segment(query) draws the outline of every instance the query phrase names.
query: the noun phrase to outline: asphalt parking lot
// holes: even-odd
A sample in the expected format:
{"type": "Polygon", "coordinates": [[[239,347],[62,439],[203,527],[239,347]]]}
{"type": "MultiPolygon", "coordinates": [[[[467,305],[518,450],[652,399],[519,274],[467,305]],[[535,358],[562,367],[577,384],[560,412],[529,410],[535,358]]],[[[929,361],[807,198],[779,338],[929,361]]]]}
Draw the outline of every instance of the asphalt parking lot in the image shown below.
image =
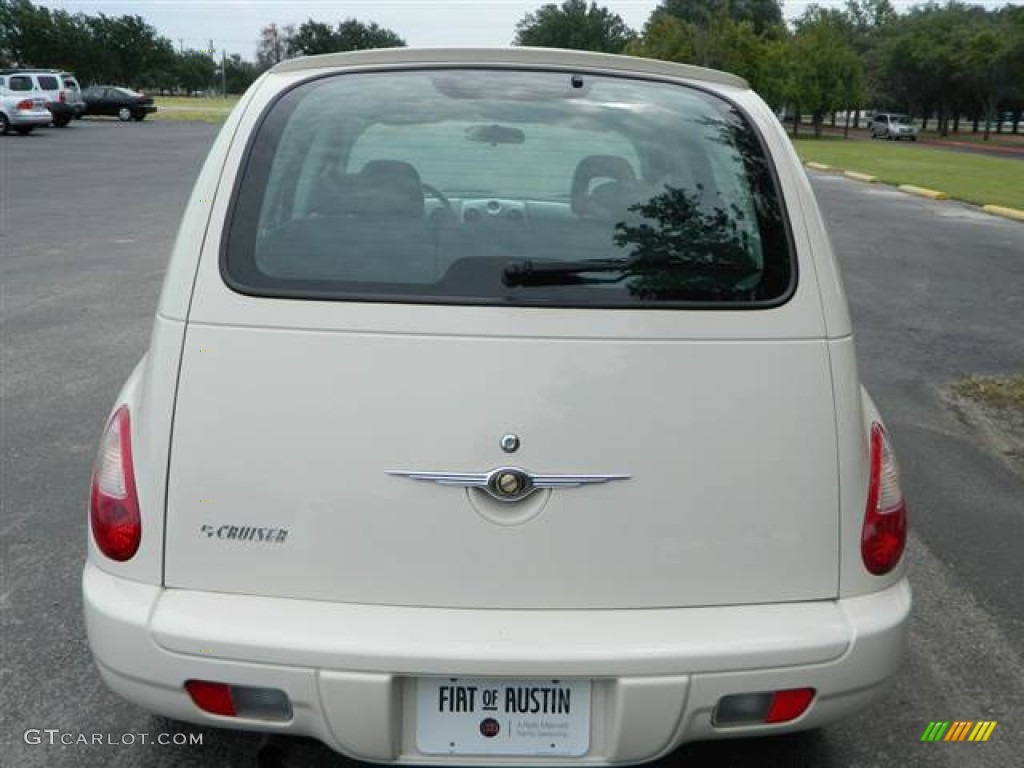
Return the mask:
{"type": "MultiPolygon", "coordinates": [[[[88,476],[100,430],[119,387],[145,350],[164,267],[183,205],[218,126],[196,123],[82,121],[66,129],[0,138],[0,480],[0,764],[20,768],[71,766],[253,766],[263,741],[257,735],[197,728],[152,717],[107,692],[90,660],[82,624],[78,581],[84,556],[88,476]],[[28,730],[105,736],[101,744],[35,743],[28,730]],[[125,734],[200,736],[202,745],[125,744],[125,734]]],[[[1024,369],[1024,224],[991,217],[959,203],[927,201],[837,177],[816,175],[813,180],[841,260],[856,328],[862,376],[890,426],[902,464],[914,531],[909,546],[915,601],[910,657],[898,683],[878,706],[836,726],[799,736],[689,745],[663,762],[665,766],[916,766],[1002,768],[1022,765],[1024,751],[1024,479],[944,403],[943,387],[965,373],[997,374],[1024,369]],[[921,734],[932,720],[997,720],[998,726],[985,744],[920,743],[921,734]]],[[[331,766],[345,762],[316,743],[296,740],[279,744],[287,766],[331,766]]]]}

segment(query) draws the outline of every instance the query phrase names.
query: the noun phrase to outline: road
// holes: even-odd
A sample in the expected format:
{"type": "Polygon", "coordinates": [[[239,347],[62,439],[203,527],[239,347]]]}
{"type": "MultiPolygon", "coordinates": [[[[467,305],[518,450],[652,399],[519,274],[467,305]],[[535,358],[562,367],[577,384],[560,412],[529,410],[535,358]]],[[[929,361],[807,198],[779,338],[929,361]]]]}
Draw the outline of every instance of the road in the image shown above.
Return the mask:
{"type": "MultiPolygon", "coordinates": [[[[146,347],[164,265],[185,200],[217,126],[195,123],[116,123],[96,121],[0,141],[0,487],[0,765],[15,768],[117,766],[253,766],[262,740],[256,735],[191,727],[152,717],[107,692],[90,661],[82,624],[78,583],[86,534],[85,506],[90,468],[100,430],[118,388],[146,347]],[[123,742],[129,734],[183,733],[202,737],[203,746],[92,745],[26,744],[26,729],[53,729],[123,742]]],[[[841,724],[802,736],[686,746],[663,766],[923,766],[942,768],[1006,768],[1021,765],[1024,745],[1024,481],[942,401],[942,386],[966,373],[999,373],[1024,369],[1024,225],[988,216],[954,202],[936,203],[830,176],[814,176],[813,181],[831,227],[852,305],[863,377],[890,425],[901,461],[914,525],[909,547],[915,602],[910,658],[900,681],[877,707],[841,724]],[[919,738],[930,720],[997,720],[999,724],[987,744],[921,744],[919,738]]],[[[284,743],[285,766],[340,766],[341,760],[316,743],[296,740],[284,743]]]]}

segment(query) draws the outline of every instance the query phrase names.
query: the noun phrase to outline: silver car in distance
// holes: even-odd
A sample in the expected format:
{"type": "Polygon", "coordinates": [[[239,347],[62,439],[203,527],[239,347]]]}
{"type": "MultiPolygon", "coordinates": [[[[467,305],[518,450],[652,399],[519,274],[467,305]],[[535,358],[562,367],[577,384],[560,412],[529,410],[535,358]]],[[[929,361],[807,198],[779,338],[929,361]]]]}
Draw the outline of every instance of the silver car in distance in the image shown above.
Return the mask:
{"type": "Polygon", "coordinates": [[[234,109],[209,153],[183,217],[156,313],[150,349],[116,400],[97,458],[90,501],[91,536],[83,580],[85,618],[95,662],[109,687],[146,710],[193,723],[311,737],[354,759],[395,764],[615,765],[655,760],[689,741],[811,730],[873,705],[896,675],[903,657],[911,602],[903,555],[908,516],[889,436],[858,375],[850,320],[835,259],[811,187],[777,118],[743,80],[724,73],[640,58],[521,48],[506,50],[379,50],[285,61],[259,79],[234,109]]]}

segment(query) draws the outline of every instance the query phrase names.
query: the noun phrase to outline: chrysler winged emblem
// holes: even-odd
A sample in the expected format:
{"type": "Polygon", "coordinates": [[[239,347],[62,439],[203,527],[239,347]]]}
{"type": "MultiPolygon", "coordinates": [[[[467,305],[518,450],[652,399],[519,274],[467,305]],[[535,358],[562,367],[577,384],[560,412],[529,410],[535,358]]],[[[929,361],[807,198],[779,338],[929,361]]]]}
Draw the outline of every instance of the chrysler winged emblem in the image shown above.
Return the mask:
{"type": "Polygon", "coordinates": [[[562,489],[629,479],[630,475],[618,474],[534,474],[517,467],[500,467],[487,472],[470,473],[391,470],[387,474],[422,481],[428,481],[443,485],[479,488],[498,500],[504,502],[520,501],[539,489],[562,489]]]}

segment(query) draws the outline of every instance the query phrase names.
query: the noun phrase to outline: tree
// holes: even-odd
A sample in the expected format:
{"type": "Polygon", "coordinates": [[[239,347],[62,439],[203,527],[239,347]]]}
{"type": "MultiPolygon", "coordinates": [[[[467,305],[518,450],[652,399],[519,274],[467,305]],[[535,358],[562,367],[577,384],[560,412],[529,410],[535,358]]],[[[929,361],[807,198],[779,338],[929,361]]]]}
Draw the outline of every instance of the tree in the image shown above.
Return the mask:
{"type": "Polygon", "coordinates": [[[262,69],[266,69],[289,57],[380,48],[403,47],[407,44],[398,34],[373,22],[365,23],[353,18],[348,18],[333,28],[328,24],[309,19],[296,30],[293,25],[280,28],[275,24],[269,25],[262,30],[257,52],[257,61],[262,69]]]}
{"type": "Polygon", "coordinates": [[[533,13],[527,13],[517,24],[514,45],[585,50],[612,53],[620,53],[629,42],[635,38],[635,34],[625,23],[620,16],[593,2],[588,7],[586,0],[565,0],[560,6],[550,3],[543,6],[533,13]]]}
{"type": "Polygon", "coordinates": [[[1006,57],[1006,71],[1009,76],[1010,84],[1003,107],[1012,115],[1013,133],[1018,133],[1024,107],[1024,7],[1011,7],[1007,6],[1000,13],[1000,24],[1004,29],[1009,41],[1006,57]]]}
{"type": "Polygon", "coordinates": [[[339,24],[336,35],[338,46],[335,50],[340,51],[350,51],[382,48],[405,47],[406,43],[404,39],[390,29],[384,28],[373,22],[367,24],[350,17],[339,24]]]}
{"type": "Polygon", "coordinates": [[[960,57],[960,68],[969,89],[980,109],[980,116],[984,121],[984,140],[989,140],[991,123],[994,117],[1001,127],[997,108],[1010,92],[1013,84],[1009,77],[1014,53],[1014,44],[1009,29],[997,23],[997,19],[990,16],[975,18],[974,28],[970,30],[960,57]]]}
{"type": "Polygon", "coordinates": [[[260,69],[268,69],[287,58],[288,52],[288,41],[295,32],[294,26],[290,25],[281,28],[274,22],[261,29],[260,38],[257,48],[257,64],[260,69]]]}
{"type": "Polygon", "coordinates": [[[751,21],[736,21],[722,8],[702,26],[684,20],[663,10],[655,11],[646,24],[641,37],[627,46],[625,50],[628,54],[698,65],[730,72],[743,77],[770,103],[777,103],[781,97],[777,68],[772,64],[777,60],[772,48],[777,45],[774,32],[758,34],[751,21]]]}
{"type": "Polygon", "coordinates": [[[0,48],[6,49],[6,54],[12,62],[19,66],[44,66],[50,55],[53,33],[50,12],[44,8],[37,8],[28,0],[0,0],[0,48]]]}
{"type": "Polygon", "coordinates": [[[896,106],[907,111],[915,111],[926,116],[933,111],[937,112],[940,133],[946,135],[950,118],[974,100],[964,82],[960,62],[971,23],[971,13],[966,6],[951,3],[944,7],[933,5],[916,7],[887,26],[879,49],[880,75],[876,96],[881,103],[896,106]]]}
{"type": "Polygon", "coordinates": [[[259,74],[258,66],[251,62],[243,60],[239,54],[234,54],[225,60],[224,64],[225,70],[225,83],[227,93],[236,94],[244,92],[256,79],[259,74]]]}
{"type": "Polygon", "coordinates": [[[176,72],[179,85],[190,94],[209,87],[213,79],[217,66],[212,57],[209,53],[195,50],[189,50],[179,54],[176,72]]]}
{"type": "Polygon", "coordinates": [[[800,20],[789,45],[787,94],[796,108],[796,122],[803,109],[810,109],[816,138],[821,135],[822,122],[825,115],[841,107],[848,109],[857,105],[862,97],[863,71],[859,58],[845,38],[843,28],[834,16],[812,6],[800,20]]]}
{"type": "Polygon", "coordinates": [[[734,21],[751,23],[756,34],[760,35],[774,28],[783,27],[783,18],[781,4],[775,0],[663,0],[656,12],[661,11],[700,28],[709,29],[712,19],[722,15],[734,21]]]}
{"type": "Polygon", "coordinates": [[[866,34],[883,27],[896,19],[896,13],[890,0],[847,0],[845,7],[847,16],[854,28],[860,32],[866,34]]]}
{"type": "Polygon", "coordinates": [[[337,35],[330,25],[310,19],[298,27],[294,34],[289,37],[286,42],[287,51],[289,56],[325,54],[336,51],[338,43],[337,35]]]}
{"type": "Polygon", "coordinates": [[[696,63],[700,57],[698,52],[699,48],[698,33],[694,26],[681,20],[676,16],[662,12],[655,11],[646,23],[641,36],[628,44],[624,52],[631,55],[682,63],[696,63]]]}

